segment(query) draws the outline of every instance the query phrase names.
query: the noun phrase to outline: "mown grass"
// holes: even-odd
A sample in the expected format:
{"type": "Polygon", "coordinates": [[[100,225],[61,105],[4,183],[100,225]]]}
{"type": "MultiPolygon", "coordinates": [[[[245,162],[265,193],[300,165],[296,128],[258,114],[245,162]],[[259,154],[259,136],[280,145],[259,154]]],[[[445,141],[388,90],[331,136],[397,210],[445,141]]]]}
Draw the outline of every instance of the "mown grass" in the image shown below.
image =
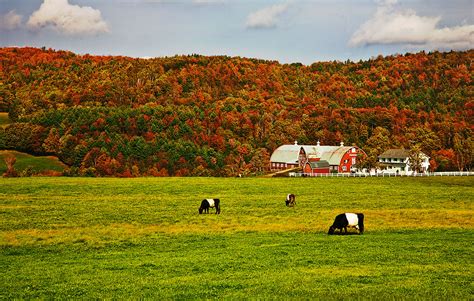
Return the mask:
{"type": "Polygon", "coordinates": [[[17,160],[14,167],[19,173],[27,168],[31,168],[34,173],[38,173],[43,171],[50,170],[62,172],[66,166],[55,157],[49,156],[33,156],[22,152],[12,151],[0,150],[0,175],[6,171],[6,166],[4,158],[8,156],[10,157],[14,156],[17,160]]]}
{"type": "Polygon", "coordinates": [[[293,179],[147,178],[132,179],[38,178],[0,179],[0,270],[0,298],[131,298],[202,299],[206,298],[253,299],[353,299],[357,298],[388,299],[406,298],[453,299],[472,299],[473,287],[473,211],[474,177],[443,178],[293,179]],[[365,235],[328,236],[326,232],[335,215],[346,211],[364,212],[366,216],[366,231],[365,235]],[[222,215],[199,215],[197,211],[201,198],[220,197],[222,204],[222,215]],[[285,208],[284,199],[288,191],[297,194],[296,208],[285,208]]]}

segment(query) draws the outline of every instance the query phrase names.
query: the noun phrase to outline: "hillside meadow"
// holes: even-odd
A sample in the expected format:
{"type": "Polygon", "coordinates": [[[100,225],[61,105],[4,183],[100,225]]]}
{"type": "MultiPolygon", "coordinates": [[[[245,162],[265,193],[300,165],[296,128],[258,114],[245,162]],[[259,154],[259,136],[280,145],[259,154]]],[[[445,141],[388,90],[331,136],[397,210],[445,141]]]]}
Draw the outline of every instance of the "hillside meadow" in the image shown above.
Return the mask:
{"type": "Polygon", "coordinates": [[[66,168],[65,164],[59,161],[57,157],[49,156],[35,156],[25,153],[14,151],[0,150],[0,175],[6,172],[7,168],[5,161],[5,158],[10,157],[16,157],[16,162],[14,168],[20,173],[25,172],[26,169],[31,170],[31,173],[38,173],[50,171],[62,172],[66,168]]]}
{"type": "Polygon", "coordinates": [[[411,298],[471,300],[473,295],[473,252],[474,224],[473,215],[474,177],[435,177],[429,178],[140,178],[127,179],[107,178],[0,178],[0,299],[33,298],[118,298],[203,299],[210,298],[249,299],[352,299],[356,298],[387,299],[411,298]],[[327,236],[327,230],[336,215],[348,211],[365,213],[366,231],[365,235],[327,236]],[[200,200],[210,197],[221,198],[222,214],[198,215],[200,200]],[[288,192],[297,194],[296,208],[285,208],[284,199],[288,192]]]}

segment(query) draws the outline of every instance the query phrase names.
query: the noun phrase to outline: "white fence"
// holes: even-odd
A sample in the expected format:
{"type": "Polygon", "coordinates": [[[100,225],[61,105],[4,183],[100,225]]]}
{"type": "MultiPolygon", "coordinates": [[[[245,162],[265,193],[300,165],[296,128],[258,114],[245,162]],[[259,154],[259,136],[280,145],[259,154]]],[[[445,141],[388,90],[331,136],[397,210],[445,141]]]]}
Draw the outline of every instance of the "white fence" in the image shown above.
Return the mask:
{"type": "Polygon", "coordinates": [[[421,177],[444,176],[474,176],[474,172],[468,171],[463,171],[459,172],[438,172],[420,173],[416,173],[409,175],[405,175],[393,173],[378,173],[374,174],[364,173],[319,173],[315,174],[299,173],[289,173],[289,177],[421,177]]]}

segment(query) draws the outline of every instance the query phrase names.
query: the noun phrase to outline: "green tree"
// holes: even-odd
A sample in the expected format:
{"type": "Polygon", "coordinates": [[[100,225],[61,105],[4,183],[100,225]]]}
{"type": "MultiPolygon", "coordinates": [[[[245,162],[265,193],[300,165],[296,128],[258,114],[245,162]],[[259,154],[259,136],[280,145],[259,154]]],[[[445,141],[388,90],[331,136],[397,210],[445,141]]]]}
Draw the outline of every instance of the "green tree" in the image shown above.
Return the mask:
{"type": "Polygon", "coordinates": [[[361,156],[358,167],[361,168],[365,168],[369,170],[373,168],[379,167],[378,156],[380,155],[392,145],[392,143],[390,140],[390,135],[389,131],[385,128],[381,127],[376,127],[373,132],[369,139],[368,139],[364,149],[367,155],[366,157],[361,156]]]}
{"type": "Polygon", "coordinates": [[[61,145],[60,140],[60,136],[57,129],[55,128],[51,128],[48,135],[44,141],[43,146],[44,150],[49,153],[56,154],[59,150],[61,145]]]}
{"type": "MultiPolygon", "coordinates": [[[[474,141],[472,138],[472,136],[466,137],[458,133],[456,133],[453,140],[454,145],[453,146],[454,151],[456,155],[456,165],[460,171],[465,170],[470,170],[473,168],[474,158],[474,141]]],[[[466,131],[469,133],[472,131],[466,131]]]]}
{"type": "Polygon", "coordinates": [[[409,153],[409,157],[410,167],[413,171],[418,173],[423,171],[422,168],[423,157],[422,156],[421,147],[418,145],[414,145],[410,148],[409,153]]]}
{"type": "Polygon", "coordinates": [[[268,170],[269,166],[270,159],[270,155],[267,149],[263,148],[258,148],[260,149],[255,150],[253,155],[249,162],[250,166],[251,172],[257,175],[261,175],[265,173],[268,170]]]}

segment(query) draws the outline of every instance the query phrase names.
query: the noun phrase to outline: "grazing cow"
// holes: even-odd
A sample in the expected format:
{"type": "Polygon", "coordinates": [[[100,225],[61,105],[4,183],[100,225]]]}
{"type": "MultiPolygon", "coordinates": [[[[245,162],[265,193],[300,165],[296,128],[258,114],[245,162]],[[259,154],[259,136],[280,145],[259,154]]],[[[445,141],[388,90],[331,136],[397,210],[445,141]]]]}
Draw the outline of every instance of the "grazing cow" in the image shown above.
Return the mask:
{"type": "Polygon", "coordinates": [[[296,203],[296,198],[294,194],[288,194],[286,198],[286,202],[285,200],[286,206],[291,207],[293,207],[296,203]]]}
{"type": "Polygon", "coordinates": [[[361,213],[344,213],[336,216],[336,217],[333,224],[329,229],[328,234],[330,235],[334,234],[335,230],[338,229],[340,230],[340,234],[342,234],[342,230],[345,229],[344,230],[347,235],[347,227],[352,227],[356,228],[359,232],[361,235],[364,231],[364,215],[361,213]]]}
{"type": "Polygon", "coordinates": [[[209,213],[209,208],[215,208],[216,210],[216,214],[220,214],[220,200],[218,199],[205,199],[203,200],[202,201],[199,210],[199,214],[205,213],[209,213]]]}

